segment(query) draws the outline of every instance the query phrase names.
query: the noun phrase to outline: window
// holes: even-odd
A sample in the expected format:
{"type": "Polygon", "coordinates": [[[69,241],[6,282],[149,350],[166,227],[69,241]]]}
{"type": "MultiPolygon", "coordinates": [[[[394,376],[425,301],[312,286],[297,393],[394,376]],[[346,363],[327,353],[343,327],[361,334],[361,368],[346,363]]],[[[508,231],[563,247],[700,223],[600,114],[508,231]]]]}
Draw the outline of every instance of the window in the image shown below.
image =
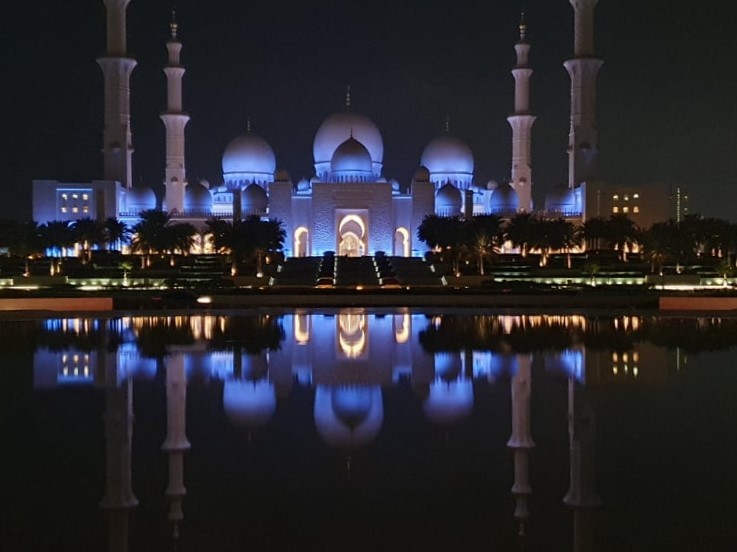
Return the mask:
{"type": "Polygon", "coordinates": [[[634,206],[633,209],[633,213],[639,213],[640,211],[639,206],[634,206]]]}
{"type": "Polygon", "coordinates": [[[629,201],[629,195],[624,195],[624,201],[629,201]]]}
{"type": "Polygon", "coordinates": [[[68,195],[65,193],[64,192],[61,196],[61,197],[63,200],[67,200],[68,199],[68,195]]]}
{"type": "Polygon", "coordinates": [[[618,194],[614,194],[612,197],[612,199],[616,201],[617,200],[619,199],[619,195],[618,194]]]}
{"type": "Polygon", "coordinates": [[[83,208],[83,213],[88,213],[89,211],[89,209],[87,205],[84,205],[83,208]]]}
{"type": "Polygon", "coordinates": [[[614,213],[618,213],[619,211],[619,207],[615,206],[612,208],[612,212],[614,213]]]}
{"type": "Polygon", "coordinates": [[[635,199],[639,199],[640,195],[639,197],[639,193],[635,193],[634,195],[633,193],[633,198],[635,199]]]}
{"type": "Polygon", "coordinates": [[[623,213],[629,213],[629,207],[625,207],[627,206],[623,207],[623,213]]]}
{"type": "Polygon", "coordinates": [[[82,199],[85,201],[89,200],[88,199],[88,194],[84,193],[83,195],[82,193],[82,199]]]}
{"type": "Polygon", "coordinates": [[[66,213],[67,211],[67,207],[63,206],[60,209],[60,210],[62,213],[66,213]]]}
{"type": "Polygon", "coordinates": [[[72,212],[75,213],[77,213],[79,209],[78,210],[78,206],[77,208],[76,206],[72,208],[72,212]]]}
{"type": "Polygon", "coordinates": [[[72,198],[74,199],[78,199],[78,194],[74,193],[76,194],[72,194],[72,198]]]}

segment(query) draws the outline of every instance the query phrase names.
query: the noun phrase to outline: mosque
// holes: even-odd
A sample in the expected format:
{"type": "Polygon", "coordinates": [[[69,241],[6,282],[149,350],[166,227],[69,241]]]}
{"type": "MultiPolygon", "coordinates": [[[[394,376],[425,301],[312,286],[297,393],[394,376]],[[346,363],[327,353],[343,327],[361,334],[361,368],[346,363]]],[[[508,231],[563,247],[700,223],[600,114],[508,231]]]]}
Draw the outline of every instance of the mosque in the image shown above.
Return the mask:
{"type": "MultiPolygon", "coordinates": [[[[167,110],[160,116],[166,129],[165,196],[160,203],[151,188],[132,185],[132,136],[130,122],[130,76],[137,62],[126,54],[126,10],[130,0],[104,0],[107,11],[107,54],[97,60],[104,74],[104,179],[85,183],[63,183],[52,180],[33,181],[33,219],[41,224],[54,220],[115,217],[133,226],[143,210],[162,208],[176,220],[191,223],[201,232],[196,247],[199,252],[206,252],[205,221],[213,217],[236,220],[252,215],[280,219],[286,232],[285,252],[287,256],[318,256],[329,250],[347,256],[371,255],[379,251],[398,256],[421,256],[428,248],[416,238],[417,229],[426,214],[470,216],[484,214],[510,215],[536,212],[532,199],[531,131],[536,117],[530,112],[530,48],[523,19],[516,51],[514,111],[507,119],[513,132],[510,182],[481,184],[474,181],[474,157],[468,145],[448,132],[434,139],[425,148],[411,182],[404,186],[383,175],[384,145],[380,131],[371,119],[353,110],[349,88],[344,109],[327,117],[316,131],[313,145],[314,177],[295,182],[277,164],[277,156],[267,141],[249,128],[230,142],[222,156],[222,183],[189,182],[185,169],[185,128],[190,118],[183,109],[181,49],[176,20],[171,22],[171,36],[167,43],[168,63],[164,70],[167,80],[167,110]]],[[[547,196],[544,209],[536,209],[546,216],[561,216],[580,221],[589,216],[608,216],[608,204],[602,209],[601,188],[594,194],[591,182],[598,153],[595,109],[597,73],[602,63],[594,54],[593,36],[595,0],[570,0],[575,14],[575,56],[564,64],[571,77],[571,105],[568,183],[553,189],[547,196]]],[[[632,192],[632,214],[641,211],[632,192]]]]}

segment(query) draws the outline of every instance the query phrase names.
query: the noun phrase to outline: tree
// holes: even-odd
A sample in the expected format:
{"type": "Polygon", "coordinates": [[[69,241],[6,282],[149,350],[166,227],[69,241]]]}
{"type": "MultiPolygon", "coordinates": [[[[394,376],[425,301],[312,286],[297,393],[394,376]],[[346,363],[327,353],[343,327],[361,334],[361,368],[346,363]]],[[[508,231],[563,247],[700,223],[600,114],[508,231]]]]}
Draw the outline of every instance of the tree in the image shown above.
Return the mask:
{"type": "Polygon", "coordinates": [[[74,235],[75,241],[81,245],[81,254],[83,262],[88,262],[91,258],[91,251],[93,246],[102,244],[104,241],[104,227],[102,223],[89,217],[85,217],[75,221],[72,225],[72,230],[74,235]]]}
{"type": "Polygon", "coordinates": [[[531,242],[535,239],[537,218],[529,213],[518,213],[508,221],[505,231],[505,236],[515,247],[519,248],[523,257],[527,256],[530,248],[531,242]]]}
{"type": "Polygon", "coordinates": [[[592,249],[597,250],[601,248],[601,241],[608,237],[608,225],[606,220],[600,217],[593,217],[588,219],[583,223],[581,231],[585,244],[586,249],[592,249]]]}
{"type": "Polygon", "coordinates": [[[120,248],[130,240],[131,230],[127,224],[117,218],[109,217],[104,221],[104,238],[103,243],[107,248],[114,247],[120,248]]]}
{"type": "Polygon", "coordinates": [[[231,257],[231,271],[233,275],[237,274],[239,263],[248,258],[256,258],[256,274],[263,274],[262,266],[264,255],[282,250],[286,234],[281,222],[276,219],[263,220],[257,215],[252,215],[241,221],[236,221],[234,225],[224,220],[210,219],[206,222],[215,250],[221,252],[229,252],[231,257]]]}
{"type": "Polygon", "coordinates": [[[170,234],[166,231],[172,217],[167,212],[157,209],[143,210],[139,215],[140,221],[133,227],[132,250],[142,254],[142,267],[150,266],[150,255],[155,252],[159,252],[166,251],[169,244],[170,234]]]}
{"type": "Polygon", "coordinates": [[[607,222],[608,234],[610,245],[618,250],[622,261],[626,261],[626,252],[637,240],[639,233],[635,224],[626,214],[613,214],[607,222]]]}
{"type": "Polygon", "coordinates": [[[76,240],[74,231],[69,221],[57,220],[53,220],[41,225],[38,229],[41,247],[43,249],[59,249],[61,257],[55,262],[51,260],[51,274],[60,273],[62,268],[62,259],[67,256],[68,250],[73,249],[76,240]]]}

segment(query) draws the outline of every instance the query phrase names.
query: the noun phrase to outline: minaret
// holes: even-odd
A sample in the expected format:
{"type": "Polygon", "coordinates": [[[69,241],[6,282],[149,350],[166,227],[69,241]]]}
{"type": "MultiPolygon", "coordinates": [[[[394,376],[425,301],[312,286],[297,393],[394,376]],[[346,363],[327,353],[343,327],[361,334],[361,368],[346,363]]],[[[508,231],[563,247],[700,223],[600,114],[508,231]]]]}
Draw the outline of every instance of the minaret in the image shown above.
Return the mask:
{"type": "Polygon", "coordinates": [[[184,453],[190,449],[190,444],[186,436],[186,381],[183,355],[178,354],[167,357],[166,370],[167,410],[167,434],[161,449],[167,453],[169,462],[169,482],[165,493],[169,503],[169,512],[168,517],[172,531],[172,538],[179,538],[179,526],[183,518],[182,501],[187,492],[184,483],[184,453]]]}
{"type": "Polygon", "coordinates": [[[514,451],[514,468],[515,480],[511,491],[516,503],[514,516],[519,525],[519,537],[525,537],[525,524],[529,516],[528,499],[532,491],[529,481],[529,451],[536,446],[530,434],[531,365],[531,356],[521,354],[518,358],[518,370],[511,382],[512,408],[512,434],[506,445],[514,451]]]}
{"type": "Polygon", "coordinates": [[[190,117],[182,112],[182,80],[185,70],[180,63],[180,54],[182,45],[177,37],[178,29],[175,13],[173,12],[170,27],[171,36],[166,45],[168,52],[168,65],[163,69],[167,79],[167,111],[160,116],[166,128],[165,196],[164,201],[164,209],[168,211],[176,211],[180,213],[184,212],[184,194],[186,185],[185,160],[185,129],[190,117]]]}
{"type": "Polygon", "coordinates": [[[510,183],[516,192],[519,200],[519,210],[523,212],[532,212],[532,206],[531,133],[532,127],[536,119],[529,111],[530,87],[530,81],[533,71],[529,66],[529,54],[530,46],[526,40],[527,28],[523,12],[519,26],[520,38],[515,47],[517,58],[516,66],[512,71],[515,81],[515,100],[514,113],[507,118],[512,130],[512,166],[510,183]]]}
{"type": "Polygon", "coordinates": [[[130,511],[137,506],[138,502],[132,490],[131,456],[133,424],[132,399],[132,384],[129,377],[118,383],[118,369],[113,366],[105,368],[105,402],[106,482],[105,495],[101,502],[100,506],[105,512],[108,519],[109,531],[109,552],[128,552],[128,523],[130,511]]]}
{"type": "Polygon", "coordinates": [[[569,0],[575,11],[575,42],[573,58],[563,63],[571,78],[571,109],[568,153],[569,157],[569,187],[572,188],[594,176],[596,161],[598,154],[598,134],[596,120],[596,84],[597,74],[604,61],[594,57],[594,12],[598,0],[569,0]]]}
{"type": "Polygon", "coordinates": [[[595,472],[595,420],[593,408],[587,396],[584,384],[577,382],[575,378],[570,378],[568,393],[568,413],[570,460],[570,482],[568,491],[563,500],[572,510],[574,527],[573,536],[573,552],[591,552],[593,548],[593,522],[595,511],[602,504],[596,489],[595,472]]]}
{"type": "Polygon", "coordinates": [[[132,186],[132,138],[130,126],[130,76],[137,62],[126,55],[126,9],[130,0],[103,0],[107,10],[107,55],[96,59],[104,74],[104,124],[103,141],[104,179],[119,182],[128,188],[132,186]]]}

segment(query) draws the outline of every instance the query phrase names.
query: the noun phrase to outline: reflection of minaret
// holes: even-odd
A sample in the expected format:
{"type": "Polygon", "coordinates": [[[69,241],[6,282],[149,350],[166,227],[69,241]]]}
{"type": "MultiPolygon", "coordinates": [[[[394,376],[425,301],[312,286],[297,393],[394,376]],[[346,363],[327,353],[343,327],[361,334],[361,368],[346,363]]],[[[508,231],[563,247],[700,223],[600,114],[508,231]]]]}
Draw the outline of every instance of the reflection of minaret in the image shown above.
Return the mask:
{"type": "Polygon", "coordinates": [[[105,495],[99,506],[105,511],[109,525],[109,544],[108,548],[110,552],[128,552],[128,521],[130,510],[137,506],[138,502],[131,489],[131,448],[133,419],[132,408],[132,384],[129,378],[118,384],[117,368],[109,367],[105,375],[105,426],[106,448],[106,486],[105,495]]]}
{"type": "Polygon", "coordinates": [[[529,517],[528,498],[532,491],[529,481],[529,450],[535,446],[530,433],[531,364],[531,357],[527,355],[520,355],[518,359],[518,370],[511,383],[512,405],[512,434],[507,444],[514,452],[514,466],[515,480],[511,491],[516,501],[514,516],[519,523],[519,535],[524,538],[525,532],[525,522],[529,517]]]}
{"type": "Polygon", "coordinates": [[[563,502],[572,508],[574,517],[573,552],[590,552],[592,548],[592,510],[600,506],[601,501],[596,490],[595,477],[595,422],[593,409],[586,395],[584,386],[573,378],[569,378],[568,416],[570,447],[570,486],[563,502]]]}
{"type": "Polygon", "coordinates": [[[512,71],[515,81],[515,100],[514,113],[507,118],[512,130],[512,158],[511,185],[515,190],[519,199],[519,210],[529,213],[532,209],[532,198],[531,194],[532,182],[531,157],[531,131],[536,118],[529,111],[530,81],[533,71],[529,66],[529,54],[530,46],[526,40],[526,26],[523,13],[520,25],[520,40],[515,46],[517,57],[517,62],[515,67],[512,71]]]}
{"type": "Polygon", "coordinates": [[[598,72],[603,62],[594,57],[594,12],[598,0],[569,0],[575,11],[575,34],[574,57],[563,64],[571,77],[571,105],[569,139],[569,187],[572,188],[593,176],[598,150],[598,134],[596,122],[596,81],[598,72]]]}
{"type": "Polygon", "coordinates": [[[166,363],[167,417],[167,435],[162,447],[163,451],[167,452],[169,461],[169,481],[166,491],[166,496],[169,502],[169,511],[168,518],[172,528],[172,538],[179,538],[179,525],[183,518],[182,501],[187,492],[183,482],[184,476],[183,457],[185,452],[191,447],[186,435],[186,380],[184,366],[184,356],[180,354],[168,357],[166,363]]]}
{"type": "Polygon", "coordinates": [[[104,136],[103,151],[105,179],[117,181],[130,189],[132,183],[132,138],[130,126],[130,76],[137,63],[134,59],[127,57],[126,34],[126,9],[130,0],[104,0],[107,13],[107,54],[97,60],[104,74],[104,136]]]}
{"type": "Polygon", "coordinates": [[[177,37],[178,27],[174,14],[170,27],[172,36],[166,45],[168,52],[168,65],[164,70],[167,80],[167,111],[160,116],[166,128],[166,153],[164,210],[184,212],[184,196],[186,183],[185,162],[185,129],[190,117],[182,112],[182,78],[185,71],[180,62],[181,43],[177,37]]]}

